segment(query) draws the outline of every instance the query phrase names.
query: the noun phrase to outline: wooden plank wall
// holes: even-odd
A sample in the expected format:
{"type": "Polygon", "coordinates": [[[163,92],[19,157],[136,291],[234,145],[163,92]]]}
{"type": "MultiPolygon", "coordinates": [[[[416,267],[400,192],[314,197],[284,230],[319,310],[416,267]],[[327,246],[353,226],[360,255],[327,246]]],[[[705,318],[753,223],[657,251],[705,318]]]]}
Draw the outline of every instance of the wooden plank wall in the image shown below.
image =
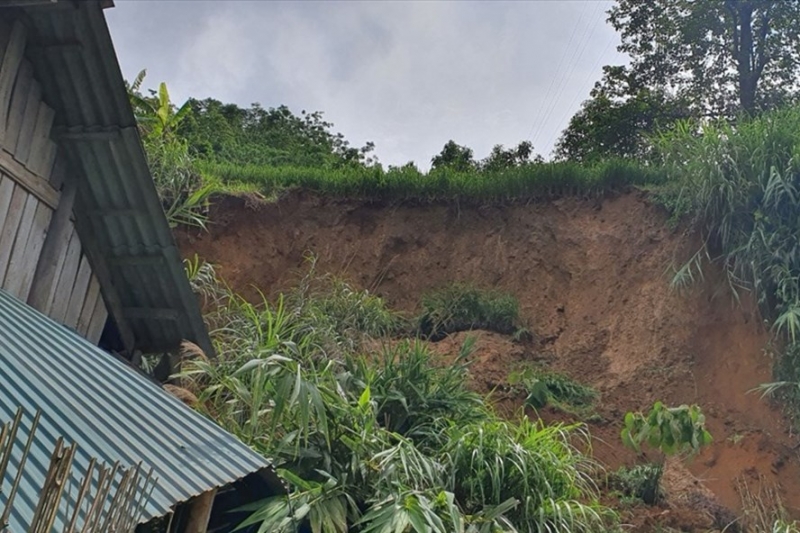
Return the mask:
{"type": "Polygon", "coordinates": [[[0,288],[29,303],[52,318],[75,330],[94,343],[98,342],[107,317],[107,311],[98,282],[82,249],[72,218],[71,195],[64,216],[54,216],[62,198],[66,201],[68,196],[58,189],[72,178],[61,161],[57,161],[58,149],[50,134],[56,113],[41,100],[41,87],[35,78],[32,65],[25,57],[27,34],[25,27],[18,21],[12,24],[0,20],[0,288]],[[49,265],[44,268],[39,261],[47,261],[49,265]]]}

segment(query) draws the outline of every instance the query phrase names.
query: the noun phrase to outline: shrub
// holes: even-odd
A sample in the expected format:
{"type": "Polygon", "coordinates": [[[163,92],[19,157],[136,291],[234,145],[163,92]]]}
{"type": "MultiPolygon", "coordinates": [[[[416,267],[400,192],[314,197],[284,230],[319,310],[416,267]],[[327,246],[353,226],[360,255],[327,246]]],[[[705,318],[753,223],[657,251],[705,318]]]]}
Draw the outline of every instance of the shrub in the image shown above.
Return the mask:
{"type": "Polygon", "coordinates": [[[419,333],[437,341],[450,333],[475,329],[483,329],[505,334],[510,334],[516,332],[519,315],[519,303],[513,296],[499,291],[479,289],[469,284],[454,283],[446,287],[425,294],[422,299],[423,310],[417,321],[419,333]]]}
{"type": "Polygon", "coordinates": [[[584,411],[591,408],[598,396],[597,392],[592,388],[579,383],[564,375],[536,367],[527,367],[520,371],[512,372],[509,376],[509,385],[523,387],[527,395],[525,404],[535,408],[541,408],[549,404],[567,412],[584,411]]]}
{"type": "Polygon", "coordinates": [[[420,341],[403,341],[393,346],[384,347],[381,353],[369,357],[351,356],[346,359],[345,367],[347,386],[354,386],[348,380],[356,380],[356,387],[369,387],[375,404],[378,423],[389,431],[403,435],[426,447],[440,446],[444,432],[449,424],[459,425],[483,419],[490,416],[482,397],[466,389],[468,361],[474,341],[469,338],[462,347],[460,355],[453,364],[442,366],[433,366],[427,345],[420,341]]]}
{"type": "Polygon", "coordinates": [[[453,426],[448,435],[449,440],[445,448],[450,466],[451,483],[456,497],[468,510],[482,507],[487,503],[516,498],[521,503],[507,515],[516,524],[526,524],[529,531],[590,531],[603,528],[602,510],[594,506],[582,504],[579,500],[596,491],[590,475],[597,466],[585,456],[576,452],[572,439],[583,436],[584,444],[588,445],[588,436],[577,426],[545,425],[541,422],[532,422],[525,418],[518,425],[499,420],[488,420],[463,426],[453,426]]]}
{"type": "Polygon", "coordinates": [[[661,498],[661,492],[660,483],[663,470],[663,464],[648,463],[633,466],[629,468],[625,467],[621,467],[613,476],[614,485],[627,497],[636,498],[650,505],[656,504],[661,498]]]}
{"type": "Polygon", "coordinates": [[[204,181],[196,169],[185,144],[177,140],[165,138],[145,139],[144,145],[150,170],[166,216],[171,226],[184,225],[205,228],[207,221],[207,206],[209,197],[216,191],[216,186],[209,181],[204,181]]]}
{"type": "Polygon", "coordinates": [[[671,408],[666,406],[660,402],[656,402],[647,416],[640,413],[628,412],[625,416],[621,437],[624,445],[640,453],[642,444],[646,443],[651,447],[659,450],[666,455],[670,455],[687,452],[692,453],[698,452],[700,448],[711,443],[712,438],[710,434],[705,428],[705,418],[699,407],[695,405],[691,406],[683,405],[679,407],[671,408]]]}
{"type": "Polygon", "coordinates": [[[182,377],[198,397],[199,408],[260,453],[271,458],[289,487],[289,493],[253,505],[246,524],[257,525],[261,532],[292,532],[308,529],[325,533],[412,531],[483,533],[522,531],[530,533],[551,530],[604,531],[615,515],[596,503],[597,493],[591,481],[595,465],[581,451],[589,442],[580,426],[548,426],[523,419],[518,424],[499,419],[479,396],[466,389],[466,362],[472,343],[466,343],[456,364],[443,367],[434,366],[425,343],[405,342],[380,351],[367,351],[364,344],[353,349],[346,336],[322,336],[338,345],[336,358],[320,342],[315,323],[327,331],[331,323],[320,313],[304,313],[309,309],[320,309],[316,291],[309,291],[299,308],[288,304],[292,297],[254,306],[231,293],[221,300],[215,319],[226,321],[212,333],[219,357],[213,361],[200,357],[186,361],[182,377]]]}
{"type": "Polygon", "coordinates": [[[398,329],[400,322],[398,315],[387,308],[383,299],[372,294],[367,290],[360,290],[341,279],[329,277],[316,280],[314,287],[307,291],[296,290],[291,292],[287,298],[290,305],[297,318],[298,327],[307,332],[314,341],[329,352],[329,356],[340,355],[345,351],[355,349],[365,338],[378,337],[391,334],[398,329]]]}

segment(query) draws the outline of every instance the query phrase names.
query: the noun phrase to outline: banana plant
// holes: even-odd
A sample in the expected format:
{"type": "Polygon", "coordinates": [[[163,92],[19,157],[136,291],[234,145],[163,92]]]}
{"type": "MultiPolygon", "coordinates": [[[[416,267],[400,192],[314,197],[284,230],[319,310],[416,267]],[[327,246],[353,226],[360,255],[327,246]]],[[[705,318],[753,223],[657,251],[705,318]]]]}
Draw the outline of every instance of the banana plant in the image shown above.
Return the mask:
{"type": "Polygon", "coordinates": [[[178,108],[172,103],[167,86],[165,82],[160,83],[157,91],[151,91],[151,96],[144,96],[141,92],[141,87],[146,75],[146,69],[140,71],[128,89],[129,97],[143,136],[151,139],[166,138],[174,135],[183,120],[187,117],[191,110],[189,100],[178,108]]]}

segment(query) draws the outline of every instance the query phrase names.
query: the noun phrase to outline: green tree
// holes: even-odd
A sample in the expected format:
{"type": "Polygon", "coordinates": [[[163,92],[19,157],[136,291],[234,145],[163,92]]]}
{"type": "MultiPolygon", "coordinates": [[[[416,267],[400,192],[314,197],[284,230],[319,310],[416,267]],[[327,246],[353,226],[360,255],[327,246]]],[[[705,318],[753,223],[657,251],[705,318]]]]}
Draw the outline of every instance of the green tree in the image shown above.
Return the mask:
{"type": "Polygon", "coordinates": [[[431,159],[432,169],[436,169],[447,168],[458,171],[466,171],[476,169],[476,163],[473,157],[473,150],[467,147],[459,145],[454,141],[450,139],[444,146],[441,152],[431,159]]]}
{"type": "Polygon", "coordinates": [[[318,168],[332,168],[350,165],[370,166],[378,162],[372,155],[374,144],[370,142],[359,148],[350,145],[343,135],[332,131],[333,124],[324,120],[322,112],[302,112],[297,116],[286,105],[268,109],[255,102],[248,108],[242,108],[233,104],[226,104],[214,99],[192,99],[188,102],[192,110],[191,116],[181,125],[180,133],[188,140],[191,152],[215,161],[246,165],[287,166],[318,168]]]}
{"type": "Polygon", "coordinates": [[[691,116],[688,103],[661,90],[648,88],[640,83],[626,67],[604,67],[604,78],[597,83],[590,94],[590,98],[572,118],[557,142],[555,154],[557,159],[583,162],[612,157],[640,158],[646,156],[649,150],[647,136],[660,129],[667,128],[677,120],[691,116]]]}
{"type": "Polygon", "coordinates": [[[489,156],[480,162],[480,169],[488,171],[494,171],[503,170],[516,167],[536,161],[539,162],[543,159],[538,155],[534,157],[534,149],[531,141],[523,141],[513,148],[506,149],[500,144],[494,146],[489,156]]]}
{"type": "Polygon", "coordinates": [[[793,96],[800,65],[800,0],[633,0],[619,0],[609,12],[609,21],[620,34],[622,42],[618,49],[630,56],[632,74],[645,86],[652,89],[661,89],[691,102],[695,112],[703,115],[731,116],[740,110],[750,113],[773,106],[793,96]]]}

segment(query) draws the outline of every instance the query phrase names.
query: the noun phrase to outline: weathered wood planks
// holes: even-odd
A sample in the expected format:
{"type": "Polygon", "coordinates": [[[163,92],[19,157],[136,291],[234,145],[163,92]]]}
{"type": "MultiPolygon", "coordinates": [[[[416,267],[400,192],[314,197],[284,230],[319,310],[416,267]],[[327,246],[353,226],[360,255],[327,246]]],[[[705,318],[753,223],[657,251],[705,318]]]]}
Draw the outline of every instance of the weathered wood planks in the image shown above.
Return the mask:
{"type": "Polygon", "coordinates": [[[100,284],[84,251],[72,219],[75,182],[64,160],[58,156],[58,145],[52,133],[56,112],[42,100],[42,87],[35,78],[32,63],[26,58],[27,32],[25,26],[17,21],[10,25],[2,24],[0,35],[0,288],[27,302],[52,318],[74,329],[93,342],[98,341],[105,325],[108,314],[100,284]],[[72,191],[60,191],[65,186],[72,191]],[[66,203],[59,209],[62,199],[66,203]]]}

